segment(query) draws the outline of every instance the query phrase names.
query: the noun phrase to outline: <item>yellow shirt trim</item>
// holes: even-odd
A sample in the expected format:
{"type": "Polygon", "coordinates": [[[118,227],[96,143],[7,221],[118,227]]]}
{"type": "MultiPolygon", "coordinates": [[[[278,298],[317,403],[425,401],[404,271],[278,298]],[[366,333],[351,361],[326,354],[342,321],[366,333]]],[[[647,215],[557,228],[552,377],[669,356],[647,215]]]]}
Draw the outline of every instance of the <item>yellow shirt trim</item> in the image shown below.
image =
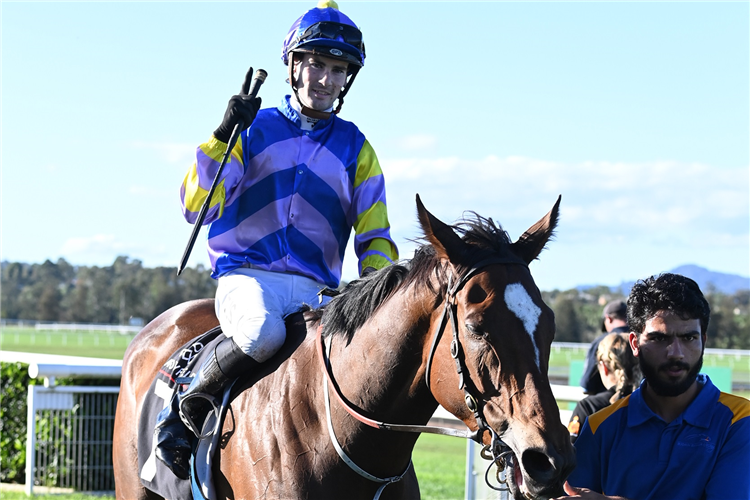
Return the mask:
{"type": "Polygon", "coordinates": [[[719,402],[731,410],[733,414],[732,425],[743,418],[750,417],[750,400],[736,395],[720,392],[719,402]]]}

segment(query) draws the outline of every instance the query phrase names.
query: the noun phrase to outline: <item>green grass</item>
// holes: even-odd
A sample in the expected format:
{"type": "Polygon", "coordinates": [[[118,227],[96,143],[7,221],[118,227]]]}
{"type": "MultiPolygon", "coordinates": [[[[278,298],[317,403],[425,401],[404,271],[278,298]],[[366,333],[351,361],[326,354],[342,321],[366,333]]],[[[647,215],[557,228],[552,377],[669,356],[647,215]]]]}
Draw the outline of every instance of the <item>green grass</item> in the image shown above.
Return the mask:
{"type": "Polygon", "coordinates": [[[430,434],[422,434],[416,444],[412,458],[414,466],[419,482],[422,500],[437,500],[464,499],[466,452],[466,439],[430,434]]]}
{"type": "Polygon", "coordinates": [[[0,332],[0,350],[89,357],[112,359],[121,359],[134,334],[121,334],[117,332],[97,331],[38,331],[34,328],[24,327],[1,327],[0,332]]]}
{"type": "Polygon", "coordinates": [[[33,497],[29,497],[22,491],[10,491],[3,488],[0,492],[0,500],[27,500],[30,498],[37,500],[114,500],[113,496],[88,495],[83,493],[76,493],[34,494],[33,497]]]}
{"type": "MultiPolygon", "coordinates": [[[[732,369],[736,376],[732,376],[736,380],[742,380],[750,382],[750,365],[747,358],[733,355],[720,355],[708,353],[704,357],[704,365],[714,367],[724,367],[732,369]]],[[[557,349],[553,348],[550,357],[550,368],[563,367],[567,367],[571,361],[584,361],[586,354],[586,349],[557,349]]]]}

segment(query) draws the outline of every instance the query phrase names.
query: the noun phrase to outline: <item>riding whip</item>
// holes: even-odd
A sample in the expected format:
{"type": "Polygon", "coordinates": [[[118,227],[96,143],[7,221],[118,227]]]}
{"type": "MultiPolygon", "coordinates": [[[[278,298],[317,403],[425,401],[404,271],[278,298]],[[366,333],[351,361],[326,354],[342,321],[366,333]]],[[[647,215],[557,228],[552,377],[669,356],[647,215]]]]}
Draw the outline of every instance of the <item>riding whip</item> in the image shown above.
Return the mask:
{"type": "MultiPolygon", "coordinates": [[[[235,126],[227,143],[227,147],[219,167],[214,178],[206,199],[202,206],[179,265],[177,272],[178,277],[186,266],[188,259],[204,221],[210,205],[211,200],[222,173],[224,167],[233,149],[240,134],[245,128],[244,124],[240,121],[235,126]]],[[[257,70],[248,88],[247,80],[252,72],[252,68],[250,68],[242,87],[240,95],[247,95],[254,98],[257,94],[260,87],[267,77],[267,72],[261,68],[257,70]]]]}

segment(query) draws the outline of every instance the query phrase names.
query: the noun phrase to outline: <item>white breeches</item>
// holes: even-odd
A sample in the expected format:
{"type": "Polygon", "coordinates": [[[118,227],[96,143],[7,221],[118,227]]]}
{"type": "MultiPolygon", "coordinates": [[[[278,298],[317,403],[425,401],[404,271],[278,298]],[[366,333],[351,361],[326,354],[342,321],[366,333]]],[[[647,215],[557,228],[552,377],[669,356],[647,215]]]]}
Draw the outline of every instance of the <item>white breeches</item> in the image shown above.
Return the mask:
{"type": "MultiPolygon", "coordinates": [[[[285,341],[286,333],[284,318],[290,314],[299,311],[304,303],[316,308],[319,304],[318,292],[325,286],[309,278],[293,274],[280,273],[248,268],[241,268],[219,278],[215,303],[216,313],[224,334],[232,339],[243,352],[259,362],[264,362],[279,350],[285,341]]],[[[331,297],[324,297],[323,303],[327,302],[331,297]]]]}

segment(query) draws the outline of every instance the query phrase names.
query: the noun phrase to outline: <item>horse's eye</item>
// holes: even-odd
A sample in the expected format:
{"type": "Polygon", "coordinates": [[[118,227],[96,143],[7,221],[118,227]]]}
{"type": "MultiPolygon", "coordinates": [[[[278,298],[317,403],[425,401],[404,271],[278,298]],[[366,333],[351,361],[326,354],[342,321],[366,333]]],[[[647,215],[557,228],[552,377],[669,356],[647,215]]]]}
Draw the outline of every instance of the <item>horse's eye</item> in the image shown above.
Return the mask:
{"type": "Polygon", "coordinates": [[[480,338],[487,338],[487,333],[483,330],[481,326],[473,322],[466,322],[465,327],[468,333],[473,336],[480,338]]]}

